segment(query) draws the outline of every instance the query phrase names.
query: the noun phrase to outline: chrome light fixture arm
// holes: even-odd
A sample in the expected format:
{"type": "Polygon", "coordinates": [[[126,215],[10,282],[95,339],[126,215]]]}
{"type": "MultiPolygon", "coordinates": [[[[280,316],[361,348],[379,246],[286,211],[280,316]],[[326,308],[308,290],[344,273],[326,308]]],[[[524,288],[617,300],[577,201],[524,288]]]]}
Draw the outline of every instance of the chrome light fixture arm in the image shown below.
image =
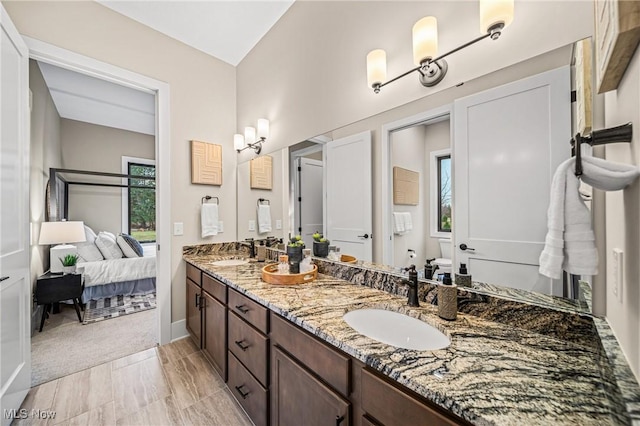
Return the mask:
{"type": "Polygon", "coordinates": [[[266,138],[262,137],[259,140],[253,143],[247,143],[244,147],[240,149],[235,150],[239,153],[245,150],[245,149],[252,148],[256,154],[260,154],[261,152],[262,147],[262,143],[265,142],[266,138]]]}

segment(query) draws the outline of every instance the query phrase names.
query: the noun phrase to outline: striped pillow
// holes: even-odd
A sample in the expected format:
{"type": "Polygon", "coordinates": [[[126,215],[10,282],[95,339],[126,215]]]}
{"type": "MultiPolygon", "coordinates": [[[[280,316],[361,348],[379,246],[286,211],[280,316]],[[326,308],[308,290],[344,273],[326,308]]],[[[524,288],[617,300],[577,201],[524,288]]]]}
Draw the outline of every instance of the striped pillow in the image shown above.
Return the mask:
{"type": "Polygon", "coordinates": [[[124,255],[128,258],[139,257],[143,257],[143,248],[139,242],[134,238],[130,235],[124,233],[120,233],[117,238],[117,242],[124,255]]]}

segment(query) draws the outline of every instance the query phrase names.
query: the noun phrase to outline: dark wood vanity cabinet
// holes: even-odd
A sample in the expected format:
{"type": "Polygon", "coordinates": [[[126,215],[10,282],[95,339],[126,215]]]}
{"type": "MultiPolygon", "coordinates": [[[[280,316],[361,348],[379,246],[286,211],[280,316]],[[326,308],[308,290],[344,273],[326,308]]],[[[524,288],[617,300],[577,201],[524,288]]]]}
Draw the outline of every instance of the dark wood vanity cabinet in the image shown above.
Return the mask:
{"type": "Polygon", "coordinates": [[[202,343],[202,348],[205,355],[210,361],[223,379],[226,381],[227,377],[227,318],[226,295],[226,285],[203,273],[202,282],[203,282],[202,301],[203,322],[202,343]]]}
{"type": "Polygon", "coordinates": [[[187,264],[186,281],[186,328],[192,338],[198,347],[201,347],[202,339],[202,317],[200,305],[201,299],[201,271],[189,264],[187,264]]]}

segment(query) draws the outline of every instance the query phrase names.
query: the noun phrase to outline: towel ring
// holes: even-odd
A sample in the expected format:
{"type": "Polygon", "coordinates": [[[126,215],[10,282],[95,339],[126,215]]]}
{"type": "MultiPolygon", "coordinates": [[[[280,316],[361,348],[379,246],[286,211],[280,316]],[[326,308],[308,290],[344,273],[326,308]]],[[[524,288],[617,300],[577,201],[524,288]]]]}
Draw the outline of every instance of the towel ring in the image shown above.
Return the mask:
{"type": "Polygon", "coordinates": [[[218,197],[214,197],[207,195],[203,197],[202,198],[202,204],[209,200],[214,199],[216,200],[216,203],[214,204],[219,204],[219,199],[218,197]]]}
{"type": "Polygon", "coordinates": [[[265,203],[268,205],[270,205],[270,201],[267,199],[263,198],[259,198],[257,201],[257,205],[260,206],[260,204],[267,202],[265,203]]]}
{"type": "Polygon", "coordinates": [[[570,142],[572,149],[572,155],[575,155],[576,159],[575,170],[575,175],[579,177],[583,174],[581,151],[580,147],[582,143],[586,143],[592,146],[597,145],[602,145],[612,143],[630,143],[632,140],[632,123],[628,123],[620,126],[594,131],[588,136],[581,136],[579,132],[570,142]]]}

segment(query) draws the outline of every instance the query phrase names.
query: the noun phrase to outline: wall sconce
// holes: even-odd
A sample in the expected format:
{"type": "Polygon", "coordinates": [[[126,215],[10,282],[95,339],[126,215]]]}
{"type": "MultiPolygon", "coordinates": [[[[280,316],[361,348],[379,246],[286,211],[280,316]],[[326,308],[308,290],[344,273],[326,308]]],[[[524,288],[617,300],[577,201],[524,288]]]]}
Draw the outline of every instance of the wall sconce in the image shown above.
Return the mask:
{"type": "Polygon", "coordinates": [[[248,148],[253,148],[256,154],[260,154],[262,148],[262,144],[265,142],[269,135],[269,121],[266,119],[259,119],[257,123],[257,138],[256,135],[256,128],[252,127],[245,127],[245,134],[234,134],[234,149],[239,153],[248,148]]]}
{"type": "Polygon", "coordinates": [[[475,43],[488,37],[494,40],[499,38],[503,29],[507,27],[513,20],[514,10],[514,0],[480,0],[480,28],[483,35],[437,57],[438,44],[437,21],[435,17],[429,16],[421,19],[414,25],[412,33],[413,37],[413,56],[416,67],[386,82],[386,54],[384,50],[378,49],[371,51],[367,56],[367,84],[374,89],[374,93],[379,93],[381,88],[416,71],[419,73],[419,80],[424,87],[431,87],[436,85],[443,79],[447,72],[448,66],[444,58],[475,43]]]}

